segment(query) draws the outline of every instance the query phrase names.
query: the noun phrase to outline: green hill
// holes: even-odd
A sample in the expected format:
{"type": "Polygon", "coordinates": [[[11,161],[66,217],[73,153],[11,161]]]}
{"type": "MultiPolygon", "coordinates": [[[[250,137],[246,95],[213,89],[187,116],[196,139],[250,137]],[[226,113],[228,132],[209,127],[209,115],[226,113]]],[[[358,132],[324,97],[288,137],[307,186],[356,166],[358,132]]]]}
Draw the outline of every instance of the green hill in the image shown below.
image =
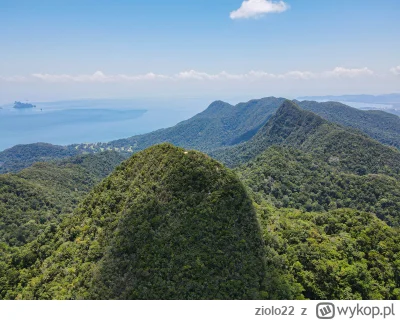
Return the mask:
{"type": "Polygon", "coordinates": [[[79,152],[72,148],[65,147],[43,143],[34,143],[36,144],[18,145],[0,152],[0,174],[10,172],[16,172],[30,166],[36,162],[41,162],[70,157],[78,154],[79,152]]]}
{"type": "MultiPolygon", "coordinates": [[[[397,229],[391,228],[367,211],[380,206],[384,215],[397,212],[398,185],[395,179],[382,175],[370,175],[360,176],[343,173],[311,155],[291,148],[274,146],[254,160],[235,170],[239,176],[204,154],[163,144],[139,152],[123,163],[84,198],[73,212],[65,215],[62,221],[45,224],[35,239],[20,247],[0,243],[0,296],[4,299],[296,299],[400,299],[400,237],[397,229]]],[[[44,185],[47,178],[36,172],[36,167],[55,164],[39,164],[16,175],[7,174],[1,177],[28,176],[44,185]]],[[[81,156],[73,161],[60,161],[69,168],[93,168],[91,156],[81,156]]],[[[59,179],[54,181],[54,187],[68,188],[70,179],[59,179]]],[[[47,167],[48,175],[56,174],[55,168],[47,167]]],[[[102,165],[93,170],[101,173],[102,165]]],[[[37,207],[43,207],[45,203],[37,203],[37,207]]]]}
{"type": "MultiPolygon", "coordinates": [[[[150,148],[135,155],[120,166],[88,195],[71,217],[66,219],[57,230],[48,229],[35,241],[18,253],[24,263],[13,270],[24,278],[17,278],[18,287],[7,292],[4,296],[28,299],[83,299],[87,298],[104,299],[252,299],[258,297],[264,280],[263,245],[259,227],[251,201],[236,175],[206,155],[165,144],[150,148]]],[[[5,287],[14,287],[7,279],[5,287]]]]}
{"type": "Polygon", "coordinates": [[[276,113],[268,122],[252,139],[237,146],[222,149],[209,153],[214,157],[233,167],[251,160],[273,145],[287,145],[311,153],[320,160],[331,164],[348,173],[365,174],[382,174],[398,175],[400,168],[400,152],[396,149],[385,146],[374,140],[364,135],[331,123],[311,112],[302,110],[293,102],[286,100],[276,113]]]}
{"type": "Polygon", "coordinates": [[[344,104],[336,102],[326,102],[320,103],[313,101],[295,101],[302,109],[310,111],[329,121],[340,125],[357,129],[368,135],[370,137],[384,144],[398,148],[400,148],[400,119],[398,116],[382,111],[364,111],[350,107],[344,104]]]}
{"type": "Polygon", "coordinates": [[[0,174],[0,241],[12,246],[19,246],[34,240],[41,231],[51,224],[60,222],[65,215],[70,214],[77,205],[82,197],[90,191],[93,186],[110,173],[117,165],[123,161],[123,157],[117,153],[106,152],[95,155],[79,156],[66,160],[50,163],[38,163],[16,174],[0,174]]]}

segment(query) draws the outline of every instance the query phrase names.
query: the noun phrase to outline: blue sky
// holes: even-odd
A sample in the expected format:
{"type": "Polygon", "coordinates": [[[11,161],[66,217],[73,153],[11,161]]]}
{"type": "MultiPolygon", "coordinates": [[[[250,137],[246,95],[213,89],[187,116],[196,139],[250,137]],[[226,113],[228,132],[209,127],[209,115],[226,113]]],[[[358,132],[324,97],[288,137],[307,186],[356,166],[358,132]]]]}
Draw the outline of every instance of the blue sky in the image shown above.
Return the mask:
{"type": "Polygon", "coordinates": [[[208,95],[217,97],[278,95],[292,97],[303,95],[358,93],[384,93],[400,91],[400,59],[399,22],[400,1],[338,0],[333,1],[299,0],[272,1],[262,0],[169,0],[120,0],[40,1],[0,0],[0,103],[21,99],[40,100],[90,98],[118,98],[150,96],[195,96],[208,95]]]}

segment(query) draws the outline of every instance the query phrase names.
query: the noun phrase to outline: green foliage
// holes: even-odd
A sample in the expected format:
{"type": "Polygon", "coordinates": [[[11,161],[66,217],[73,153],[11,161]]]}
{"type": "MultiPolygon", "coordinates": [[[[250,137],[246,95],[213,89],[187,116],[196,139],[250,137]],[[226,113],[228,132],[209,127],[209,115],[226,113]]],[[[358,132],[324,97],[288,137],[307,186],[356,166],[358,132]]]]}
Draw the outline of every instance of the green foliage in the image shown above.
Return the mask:
{"type": "Polygon", "coordinates": [[[268,281],[267,291],[272,293],[269,298],[276,299],[305,299],[324,300],[367,299],[371,300],[390,299],[396,300],[400,299],[400,236],[397,230],[391,228],[370,214],[348,209],[343,209],[322,213],[303,213],[298,211],[282,210],[277,210],[270,207],[259,208],[259,217],[264,233],[266,248],[267,273],[275,276],[268,281]]]}
{"type": "Polygon", "coordinates": [[[0,173],[16,172],[28,167],[37,162],[41,162],[70,157],[78,154],[77,150],[70,148],[43,143],[35,143],[37,144],[18,145],[4,151],[0,152],[0,173]]]}
{"type": "Polygon", "coordinates": [[[292,102],[281,99],[268,98],[234,106],[216,101],[204,112],[172,128],[107,144],[77,145],[64,148],[41,144],[15,147],[0,153],[0,172],[18,171],[39,160],[50,163],[38,163],[18,173],[0,175],[0,298],[7,299],[339,299],[400,299],[400,190],[399,185],[400,153],[369,138],[364,133],[383,142],[397,147],[398,131],[396,120],[384,114],[357,112],[342,105],[304,102],[304,107],[319,113],[334,124],[308,111],[301,110],[292,102]],[[123,160],[123,156],[113,153],[67,157],[85,151],[96,153],[103,149],[112,148],[126,155],[163,141],[207,151],[236,169],[232,171],[204,154],[164,144],[147,149],[134,155],[94,188],[95,184],[105,177],[123,160]],[[343,113],[335,116],[338,107],[343,113]]]}
{"type": "Polygon", "coordinates": [[[313,101],[297,101],[297,103],[302,109],[310,111],[331,122],[347,127],[357,129],[374,139],[384,144],[398,148],[400,148],[400,119],[398,116],[382,111],[364,111],[350,107],[344,104],[337,102],[326,102],[320,103],[313,101]]]}
{"type": "Polygon", "coordinates": [[[82,197],[87,194],[94,185],[107,175],[123,160],[122,156],[116,153],[102,153],[104,154],[80,156],[54,163],[38,163],[16,174],[10,174],[0,175],[0,242],[4,242],[11,246],[20,246],[26,243],[33,241],[42,230],[51,223],[60,222],[65,215],[70,214],[77,205],[82,197]]]}
{"type": "Polygon", "coordinates": [[[392,226],[400,227],[400,185],[397,179],[381,174],[358,175],[343,173],[335,166],[320,160],[310,154],[288,147],[271,147],[253,160],[240,167],[236,171],[241,179],[252,191],[256,197],[261,198],[273,204],[277,207],[293,208],[308,212],[313,211],[318,212],[341,208],[351,208],[373,213],[392,226]]]}
{"type": "Polygon", "coordinates": [[[96,187],[80,205],[73,215],[65,219],[55,232],[48,229],[34,241],[19,251],[19,256],[29,253],[29,259],[22,259],[7,272],[14,272],[16,280],[5,285],[12,288],[3,295],[9,298],[36,299],[84,299],[88,298],[105,299],[252,299],[258,297],[264,277],[263,246],[259,227],[254,209],[245,189],[235,174],[204,154],[167,145],[160,145],[139,153],[117,168],[113,174],[96,187]]]}
{"type": "Polygon", "coordinates": [[[285,102],[267,124],[249,141],[234,147],[226,148],[209,154],[232,167],[242,164],[254,158],[273,145],[287,145],[311,153],[320,160],[327,162],[346,172],[362,175],[367,174],[377,174],[381,173],[396,176],[400,173],[400,152],[396,149],[385,146],[363,135],[333,124],[310,112],[302,110],[291,101],[287,100],[285,102]]]}

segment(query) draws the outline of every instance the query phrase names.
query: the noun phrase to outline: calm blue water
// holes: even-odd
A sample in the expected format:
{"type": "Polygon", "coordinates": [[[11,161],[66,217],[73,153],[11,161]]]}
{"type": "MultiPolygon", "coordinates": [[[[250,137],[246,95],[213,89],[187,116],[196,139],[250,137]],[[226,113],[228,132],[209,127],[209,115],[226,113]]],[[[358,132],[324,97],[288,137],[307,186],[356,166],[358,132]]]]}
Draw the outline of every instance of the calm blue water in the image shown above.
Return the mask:
{"type": "Polygon", "coordinates": [[[63,145],[90,142],[104,142],[150,132],[158,129],[172,126],[181,121],[191,117],[197,112],[199,108],[185,108],[178,104],[166,108],[162,103],[154,101],[102,100],[75,101],[35,103],[37,107],[33,109],[13,109],[11,105],[4,105],[0,111],[0,151],[18,144],[45,142],[63,145]]]}

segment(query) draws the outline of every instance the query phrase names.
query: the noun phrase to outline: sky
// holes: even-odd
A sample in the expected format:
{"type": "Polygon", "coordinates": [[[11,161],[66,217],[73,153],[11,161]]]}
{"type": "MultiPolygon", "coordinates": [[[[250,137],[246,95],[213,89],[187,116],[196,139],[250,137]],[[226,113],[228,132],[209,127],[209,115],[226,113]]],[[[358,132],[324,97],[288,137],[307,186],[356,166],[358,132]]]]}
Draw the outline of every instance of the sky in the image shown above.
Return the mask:
{"type": "Polygon", "coordinates": [[[18,100],[43,101],[88,98],[187,97],[212,97],[224,100],[239,97],[283,96],[290,98],[307,95],[374,94],[400,92],[400,19],[400,0],[323,0],[291,0],[279,1],[257,0],[111,0],[0,0],[0,104],[18,100]]]}

